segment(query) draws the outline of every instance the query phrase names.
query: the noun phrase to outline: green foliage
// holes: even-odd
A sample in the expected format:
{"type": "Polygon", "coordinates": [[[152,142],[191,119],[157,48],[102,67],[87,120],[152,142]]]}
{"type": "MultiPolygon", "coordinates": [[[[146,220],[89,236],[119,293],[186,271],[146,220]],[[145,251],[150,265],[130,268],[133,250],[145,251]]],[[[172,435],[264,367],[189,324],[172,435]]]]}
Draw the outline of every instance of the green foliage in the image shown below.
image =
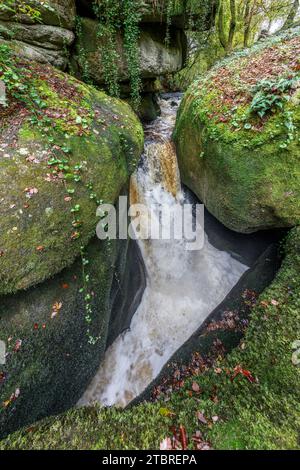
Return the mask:
{"type": "Polygon", "coordinates": [[[10,436],[0,443],[0,449],[158,449],[161,441],[172,434],[172,429],[184,426],[190,443],[189,448],[194,448],[192,437],[198,429],[202,439],[215,449],[299,449],[299,388],[300,368],[292,362],[293,344],[299,337],[300,290],[298,281],[300,268],[300,231],[296,227],[290,233],[284,247],[286,257],[280,270],[270,287],[266,289],[252,309],[250,324],[240,345],[224,359],[220,358],[212,368],[185,381],[179,391],[174,391],[156,403],[145,403],[126,409],[91,407],[73,409],[61,416],[48,418],[30,428],[30,432],[24,429],[10,436]],[[250,372],[251,381],[241,374],[234,375],[238,367],[250,372]],[[201,393],[193,392],[193,382],[199,386],[201,393]],[[200,419],[199,414],[206,420],[200,419]]]}
{"type": "Polygon", "coordinates": [[[16,65],[10,48],[4,44],[0,44],[0,78],[4,83],[10,95],[18,101],[21,101],[32,113],[33,117],[39,122],[38,116],[43,116],[42,110],[46,106],[44,101],[42,100],[32,82],[29,80],[25,70],[16,65]]]}
{"type": "Polygon", "coordinates": [[[141,18],[138,9],[137,0],[124,0],[123,4],[124,24],[124,44],[131,85],[131,92],[132,102],[135,109],[138,109],[140,102],[140,93],[142,85],[140,76],[139,53],[139,48],[138,43],[140,34],[139,23],[141,18]]]}
{"type": "Polygon", "coordinates": [[[25,0],[0,0],[0,11],[7,12],[17,15],[25,15],[32,19],[35,22],[41,22],[41,15],[39,7],[43,6],[43,8],[50,10],[48,11],[53,11],[53,8],[47,4],[47,1],[31,0],[30,4],[25,0]]]}
{"type": "Polygon", "coordinates": [[[274,111],[278,108],[282,110],[286,101],[287,101],[289,96],[288,93],[293,87],[299,79],[298,75],[286,78],[281,78],[278,80],[262,80],[254,87],[253,92],[254,96],[250,107],[251,111],[258,114],[261,119],[269,112],[274,111]]]}
{"type": "Polygon", "coordinates": [[[141,80],[140,75],[139,52],[138,44],[140,33],[139,23],[140,21],[139,4],[138,0],[125,0],[122,2],[116,2],[113,0],[107,0],[104,2],[94,2],[94,11],[99,21],[98,31],[98,35],[102,40],[102,48],[101,53],[104,75],[104,79],[110,95],[118,97],[120,95],[119,74],[119,63],[120,59],[118,51],[118,34],[124,34],[124,46],[130,80],[132,101],[135,108],[137,109],[140,102],[141,80]]]}
{"type": "MultiPolygon", "coordinates": [[[[87,84],[91,83],[87,58],[86,56],[86,52],[85,48],[81,45],[80,47],[79,45],[78,55],[79,63],[82,70],[82,78],[87,84]]],[[[75,32],[78,39],[81,39],[83,34],[82,31],[82,21],[81,17],[77,15],[76,17],[75,24],[75,32]]],[[[79,40],[79,44],[83,43],[79,40]]]]}

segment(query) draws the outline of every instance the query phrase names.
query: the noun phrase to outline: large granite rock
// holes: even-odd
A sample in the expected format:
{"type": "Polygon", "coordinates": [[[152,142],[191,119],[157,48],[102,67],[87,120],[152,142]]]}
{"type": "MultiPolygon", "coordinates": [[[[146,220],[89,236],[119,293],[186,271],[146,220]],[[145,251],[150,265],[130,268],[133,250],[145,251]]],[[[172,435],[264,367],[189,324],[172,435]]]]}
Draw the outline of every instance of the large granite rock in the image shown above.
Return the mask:
{"type": "Polygon", "coordinates": [[[0,8],[0,37],[6,40],[10,40],[15,51],[19,56],[24,58],[42,63],[48,63],[60,69],[65,69],[67,65],[69,57],[69,49],[75,37],[72,31],[75,24],[75,0],[51,0],[46,2],[36,2],[30,1],[26,3],[28,9],[33,7],[38,14],[20,13],[25,10],[17,2],[8,9],[0,8]]]}
{"type": "MultiPolygon", "coordinates": [[[[143,25],[141,28],[141,34],[139,43],[140,57],[140,72],[143,79],[155,78],[155,77],[178,71],[182,68],[185,57],[186,45],[186,39],[184,33],[180,30],[175,28],[171,28],[171,36],[169,48],[165,43],[165,32],[159,29],[155,29],[149,25],[143,25]]],[[[77,39],[73,56],[73,63],[80,77],[84,71],[98,84],[103,84],[104,80],[102,60],[103,38],[97,35],[98,27],[98,21],[87,18],[82,18],[82,34],[77,39]]],[[[122,36],[118,36],[118,73],[121,81],[129,81],[129,76],[124,49],[122,36]]]]}
{"type": "Polygon", "coordinates": [[[26,0],[26,6],[29,12],[30,8],[39,13],[38,17],[35,15],[33,16],[24,12],[24,7],[23,2],[15,1],[17,2],[7,2],[6,9],[4,4],[0,10],[0,20],[11,21],[27,24],[33,24],[38,21],[48,25],[59,26],[63,28],[72,29],[75,24],[75,17],[76,13],[75,6],[75,0],[49,0],[42,2],[38,2],[34,0],[26,0]]]}
{"type": "Polygon", "coordinates": [[[63,411],[76,404],[96,372],[103,357],[106,348],[123,330],[127,328],[141,298],[145,285],[143,266],[136,242],[130,241],[100,242],[97,238],[91,242],[86,251],[90,262],[86,269],[86,275],[90,275],[89,290],[93,292],[92,303],[91,322],[86,322],[86,311],[85,292],[83,292],[82,264],[80,259],[52,279],[25,292],[0,298],[0,340],[5,342],[7,351],[6,364],[0,366],[0,437],[4,436],[26,424],[30,424],[40,418],[63,411]],[[118,283],[114,282],[118,275],[118,283]]]}
{"type": "Polygon", "coordinates": [[[43,115],[48,118],[48,123],[38,126],[32,120],[34,113],[23,104],[10,99],[9,106],[0,116],[1,123],[0,166],[1,221],[0,234],[0,294],[14,292],[39,283],[71,265],[80,253],[81,245],[86,245],[94,234],[99,220],[96,216],[97,199],[110,203],[114,203],[135,167],[143,148],[143,132],[139,121],[126,103],[113,99],[89,86],[83,84],[51,67],[35,63],[21,62],[19,67],[25,67],[29,77],[29,83],[33,81],[43,108],[43,115]],[[73,207],[78,208],[82,224],[79,230],[81,237],[77,239],[75,235],[78,230],[72,226],[74,219],[73,207]],[[96,199],[91,199],[87,184],[92,185],[96,199]],[[54,157],[58,163],[49,167],[49,161],[54,157]],[[78,176],[76,184],[76,165],[81,165],[78,176]],[[74,194],[68,195],[67,188],[76,190],[74,194]]]}
{"type": "MultiPolygon", "coordinates": [[[[172,4],[167,0],[138,0],[136,5],[140,15],[141,23],[165,23],[170,20],[173,25],[183,29],[190,28],[192,27],[193,23],[197,22],[197,28],[205,30],[209,28],[212,23],[212,19],[214,16],[218,1],[216,0],[203,0],[199,2],[196,2],[192,0],[175,0],[172,4]]],[[[77,8],[80,15],[85,17],[87,16],[94,18],[95,14],[92,3],[88,0],[76,0],[77,8]]],[[[99,0],[100,12],[105,10],[104,9],[105,0],[99,0]]]]}
{"type": "Polygon", "coordinates": [[[299,139],[300,117],[299,110],[300,88],[298,56],[300,51],[300,30],[298,29],[258,44],[251,49],[240,52],[225,60],[193,84],[185,95],[180,109],[174,134],[182,180],[204,203],[210,212],[228,227],[236,231],[248,233],[263,229],[288,227],[300,224],[300,158],[299,139]]]}

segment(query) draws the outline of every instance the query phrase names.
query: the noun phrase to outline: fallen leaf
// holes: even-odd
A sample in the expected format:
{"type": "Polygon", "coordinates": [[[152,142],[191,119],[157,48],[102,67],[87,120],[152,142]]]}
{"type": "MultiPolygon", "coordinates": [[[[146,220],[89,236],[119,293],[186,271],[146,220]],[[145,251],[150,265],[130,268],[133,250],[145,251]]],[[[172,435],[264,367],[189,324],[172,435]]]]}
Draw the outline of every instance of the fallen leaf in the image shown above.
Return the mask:
{"type": "Polygon", "coordinates": [[[160,450],[171,450],[173,449],[172,444],[172,442],[170,438],[165,438],[162,442],[161,440],[160,446],[160,450]]]}
{"type": "Polygon", "coordinates": [[[187,450],[188,445],[187,440],[187,436],[186,431],[184,427],[185,426],[180,425],[180,438],[182,446],[182,450],[187,450]]]}
{"type": "Polygon", "coordinates": [[[200,423],[205,424],[207,424],[207,421],[205,417],[202,412],[197,411],[199,412],[196,413],[197,419],[198,419],[200,423]]]}
{"type": "Polygon", "coordinates": [[[195,382],[194,381],[192,385],[192,389],[195,393],[199,393],[200,391],[200,386],[195,382]]]}
{"type": "Polygon", "coordinates": [[[22,340],[18,339],[15,344],[13,351],[16,352],[18,352],[20,349],[22,344],[22,340]]]}

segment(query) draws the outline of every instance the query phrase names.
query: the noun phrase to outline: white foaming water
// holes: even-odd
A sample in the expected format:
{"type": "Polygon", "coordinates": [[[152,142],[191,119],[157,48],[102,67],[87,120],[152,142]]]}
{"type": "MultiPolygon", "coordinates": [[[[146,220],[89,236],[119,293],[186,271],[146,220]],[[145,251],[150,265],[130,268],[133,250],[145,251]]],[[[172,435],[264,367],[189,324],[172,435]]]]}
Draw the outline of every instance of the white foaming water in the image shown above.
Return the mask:
{"type": "MultiPolygon", "coordinates": [[[[106,352],[104,360],[78,405],[85,405],[96,402],[106,405],[126,406],[133,398],[140,394],[159,373],[163,366],[173,354],[196,330],[218,304],[222,301],[237,282],[247,268],[225,252],[219,251],[210,244],[206,236],[203,249],[199,251],[187,251],[185,240],[155,240],[139,241],[147,272],[147,286],[140,304],[131,322],[130,330],[119,336],[106,352]]],[[[145,152],[139,168],[131,181],[131,203],[141,202],[148,206],[160,208],[166,204],[174,213],[177,206],[183,203],[184,197],[180,187],[180,180],[175,151],[170,141],[180,97],[161,99],[162,115],[152,124],[145,128],[146,139],[145,152]]]]}

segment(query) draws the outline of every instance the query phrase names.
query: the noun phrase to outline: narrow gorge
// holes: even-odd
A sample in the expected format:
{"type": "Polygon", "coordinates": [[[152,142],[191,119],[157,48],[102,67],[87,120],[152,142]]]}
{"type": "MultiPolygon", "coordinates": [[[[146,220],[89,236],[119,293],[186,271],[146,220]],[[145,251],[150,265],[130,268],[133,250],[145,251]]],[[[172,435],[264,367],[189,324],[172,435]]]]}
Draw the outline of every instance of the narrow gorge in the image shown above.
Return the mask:
{"type": "Polygon", "coordinates": [[[300,297],[300,147],[300,29],[294,1],[279,8],[275,0],[253,9],[251,19],[244,6],[225,0],[123,0],[46,0],[0,0],[0,450],[132,450],[291,449],[299,448],[300,370],[298,361],[300,297]],[[116,216],[116,236],[110,236],[109,207],[116,216]]]}

